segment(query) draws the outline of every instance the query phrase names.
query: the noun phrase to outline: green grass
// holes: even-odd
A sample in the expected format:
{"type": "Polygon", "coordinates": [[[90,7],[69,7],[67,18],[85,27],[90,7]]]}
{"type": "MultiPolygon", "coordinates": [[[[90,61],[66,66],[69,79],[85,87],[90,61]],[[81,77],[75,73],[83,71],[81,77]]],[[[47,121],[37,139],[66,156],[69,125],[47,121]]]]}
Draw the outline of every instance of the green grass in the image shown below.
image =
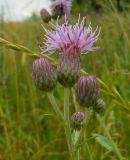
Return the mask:
{"type": "MultiPolygon", "coordinates": [[[[32,70],[31,70],[33,59],[21,53],[2,46],[0,46],[0,160],[52,160],[69,159],[69,157],[64,132],[53,111],[46,94],[36,89],[32,81],[32,70]]],[[[119,14],[113,11],[108,11],[100,15],[93,14],[87,15],[87,22],[91,22],[93,27],[101,26],[101,35],[98,44],[100,48],[98,51],[92,54],[82,55],[82,68],[90,74],[95,74],[107,84],[112,93],[114,86],[126,102],[130,100],[130,43],[129,39],[130,35],[130,18],[129,14],[119,14]]],[[[113,139],[117,144],[122,154],[126,159],[130,159],[130,111],[125,110],[124,108],[113,101],[113,98],[103,93],[102,95],[105,100],[107,108],[103,117],[103,120],[113,139]]],[[[0,24],[0,37],[1,37],[15,44],[19,44],[25,46],[35,52],[39,52],[39,45],[42,44],[44,33],[41,26],[41,20],[33,22],[29,21],[18,23],[19,22],[6,23],[4,22],[0,24]]],[[[115,154],[111,151],[109,154],[108,150],[103,147],[92,137],[91,133],[97,133],[106,136],[103,129],[99,124],[94,117],[86,133],[89,138],[89,142],[83,141],[82,158],[84,160],[89,160],[88,144],[93,160],[113,160],[117,159],[115,154]]],[[[59,84],[54,92],[59,104],[63,101],[63,89],[59,84]]],[[[71,113],[74,109],[74,105],[71,101],[71,113]]],[[[73,22],[77,19],[73,17],[73,22]]],[[[48,27],[45,23],[44,25],[48,27]]]]}

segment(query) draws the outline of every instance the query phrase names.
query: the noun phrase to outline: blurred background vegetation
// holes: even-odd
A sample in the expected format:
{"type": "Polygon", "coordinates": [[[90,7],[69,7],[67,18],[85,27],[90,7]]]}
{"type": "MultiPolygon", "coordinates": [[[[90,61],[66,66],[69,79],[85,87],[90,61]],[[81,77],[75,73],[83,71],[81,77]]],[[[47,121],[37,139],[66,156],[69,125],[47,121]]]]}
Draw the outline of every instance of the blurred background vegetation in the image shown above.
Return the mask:
{"type": "Polygon", "coordinates": [[[90,11],[94,10],[99,11],[103,11],[105,9],[104,5],[111,8],[110,2],[112,2],[119,11],[124,11],[122,10],[126,11],[124,10],[129,9],[130,1],[128,0],[110,0],[112,1],[108,0],[87,0],[89,1],[85,0],[87,1],[81,0],[74,0],[74,4],[75,6],[74,10],[77,12],[81,12],[81,11],[86,13],[86,11],[90,11]]]}
{"type": "MultiPolygon", "coordinates": [[[[36,89],[32,81],[32,65],[33,59],[19,52],[0,46],[0,160],[68,160],[69,158],[67,147],[62,127],[58,122],[46,95],[46,94],[36,89]]],[[[101,46],[99,50],[92,54],[84,55],[81,56],[82,64],[82,68],[89,73],[96,75],[106,83],[109,87],[111,92],[114,87],[118,91],[125,101],[130,101],[130,22],[130,0],[73,0],[73,9],[71,18],[71,22],[74,23],[77,21],[77,17],[80,11],[82,16],[87,16],[86,24],[91,24],[95,29],[97,25],[101,27],[101,34],[97,45],[101,46]]],[[[45,27],[49,27],[49,25],[42,22],[42,20],[34,14],[31,17],[23,21],[17,22],[5,22],[1,16],[0,27],[0,37],[1,37],[15,44],[19,44],[27,47],[35,52],[40,52],[39,45],[42,44],[44,33],[41,26],[42,23],[45,27]]],[[[111,96],[101,93],[105,100],[107,109],[103,115],[103,119],[105,124],[126,160],[130,160],[130,110],[127,110],[113,101],[111,96]]],[[[115,155],[112,151],[108,150],[98,143],[92,135],[92,133],[98,133],[105,136],[104,131],[94,117],[93,119],[86,134],[88,138],[88,143],[85,141],[82,142],[83,147],[81,160],[115,160],[117,159],[115,155]],[[91,153],[91,159],[90,157],[89,150],[91,153]]],[[[54,93],[62,110],[63,96],[63,89],[59,84],[54,93]]],[[[74,112],[74,104],[72,100],[71,105],[71,112],[74,112]]]]}

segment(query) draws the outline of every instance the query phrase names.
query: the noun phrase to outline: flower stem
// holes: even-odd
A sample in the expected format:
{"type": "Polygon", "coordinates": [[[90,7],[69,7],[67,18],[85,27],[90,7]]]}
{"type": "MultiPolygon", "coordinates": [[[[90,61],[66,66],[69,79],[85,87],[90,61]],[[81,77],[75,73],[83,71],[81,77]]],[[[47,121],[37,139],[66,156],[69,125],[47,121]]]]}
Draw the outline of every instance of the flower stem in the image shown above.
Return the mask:
{"type": "Polygon", "coordinates": [[[76,160],[80,160],[80,154],[81,146],[78,146],[77,149],[75,145],[79,137],[80,133],[80,131],[75,131],[73,135],[74,139],[73,140],[74,148],[76,156],[76,160]]]}
{"type": "Polygon", "coordinates": [[[64,118],[62,113],[59,108],[57,104],[54,96],[52,92],[48,92],[47,94],[51,104],[52,104],[53,108],[55,111],[57,116],[63,121],[64,121],[64,118]]]}
{"type": "Polygon", "coordinates": [[[87,139],[86,141],[86,145],[89,156],[90,160],[94,160],[93,159],[89,146],[87,139]]]}
{"type": "Polygon", "coordinates": [[[81,150],[80,144],[79,146],[82,137],[84,133],[87,128],[88,125],[91,118],[92,113],[90,109],[86,109],[85,111],[86,117],[85,115],[86,118],[85,123],[81,130],[75,134],[76,140],[75,138],[74,145],[75,151],[79,158],[80,160],[80,148],[81,150]]]}
{"type": "Polygon", "coordinates": [[[65,88],[64,91],[64,115],[65,123],[64,127],[67,141],[68,146],[70,155],[72,160],[76,160],[75,159],[74,157],[75,157],[73,145],[71,135],[70,123],[69,114],[69,98],[70,92],[69,88],[65,88]]]}
{"type": "Polygon", "coordinates": [[[76,155],[77,154],[76,156],[77,160],[80,160],[80,148],[78,148],[77,151],[76,155]]]}
{"type": "Polygon", "coordinates": [[[67,123],[68,123],[68,124],[70,128],[70,124],[69,113],[69,98],[70,92],[69,88],[65,88],[64,91],[64,118],[67,123]]]}
{"type": "Polygon", "coordinates": [[[103,121],[100,116],[101,115],[97,114],[97,119],[104,130],[105,133],[111,143],[111,145],[112,145],[114,150],[116,154],[119,159],[120,160],[124,160],[124,159],[119,150],[117,146],[113,140],[107,128],[103,122],[103,121]]]}
{"type": "Polygon", "coordinates": [[[85,119],[86,122],[82,129],[81,130],[79,136],[75,145],[75,148],[77,148],[83,135],[83,134],[85,131],[90,121],[92,114],[91,110],[90,109],[86,109],[85,111],[86,115],[86,121],[85,119]]]}

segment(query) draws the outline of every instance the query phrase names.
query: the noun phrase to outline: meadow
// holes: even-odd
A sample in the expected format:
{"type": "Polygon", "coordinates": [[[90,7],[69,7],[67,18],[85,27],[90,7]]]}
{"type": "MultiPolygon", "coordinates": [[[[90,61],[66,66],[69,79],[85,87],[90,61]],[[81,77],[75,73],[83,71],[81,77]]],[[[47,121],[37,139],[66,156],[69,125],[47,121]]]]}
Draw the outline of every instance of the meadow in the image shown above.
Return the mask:
{"type": "MultiPolygon", "coordinates": [[[[58,121],[46,94],[35,87],[32,81],[32,63],[35,57],[33,56],[28,56],[25,49],[20,49],[20,51],[10,44],[25,46],[35,53],[40,52],[39,45],[41,45],[43,40],[44,32],[41,26],[42,23],[45,27],[49,27],[49,25],[44,23],[39,19],[34,20],[28,20],[21,22],[8,22],[0,21],[0,37],[11,43],[5,44],[0,40],[0,160],[68,160],[69,156],[63,128],[61,124],[58,121]]],[[[106,108],[105,112],[101,114],[103,122],[124,158],[126,160],[130,160],[130,85],[130,23],[130,16],[129,12],[118,13],[115,9],[116,8],[110,9],[106,7],[104,13],[87,13],[86,25],[90,23],[95,29],[97,25],[101,27],[101,32],[100,37],[97,43],[100,48],[94,53],[81,56],[82,67],[87,73],[96,75],[99,79],[104,81],[99,83],[101,87],[102,95],[106,104],[106,108]]],[[[116,160],[118,158],[106,139],[102,139],[107,136],[103,128],[94,116],[85,133],[88,138],[87,140],[81,142],[83,146],[81,157],[82,160],[116,160]]],[[[54,90],[54,94],[59,104],[63,104],[63,89],[59,83],[58,87],[54,90]]],[[[78,20],[75,15],[71,19],[72,24],[78,20]]],[[[71,101],[71,114],[74,110],[74,101],[71,101]]],[[[57,55],[51,56],[57,60],[57,55]]],[[[70,97],[73,97],[72,92],[70,97]]]]}

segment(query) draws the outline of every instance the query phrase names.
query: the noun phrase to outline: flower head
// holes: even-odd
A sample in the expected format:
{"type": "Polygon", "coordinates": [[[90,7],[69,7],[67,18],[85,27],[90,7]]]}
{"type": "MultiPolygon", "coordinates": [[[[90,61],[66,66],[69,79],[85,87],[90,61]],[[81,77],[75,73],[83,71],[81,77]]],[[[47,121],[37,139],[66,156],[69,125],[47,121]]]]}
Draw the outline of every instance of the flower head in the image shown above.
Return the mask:
{"type": "Polygon", "coordinates": [[[45,53],[53,53],[57,50],[59,50],[60,54],[60,57],[58,63],[58,79],[61,84],[65,87],[72,87],[77,81],[79,77],[80,67],[80,53],[85,53],[89,51],[93,51],[97,49],[97,47],[94,47],[94,43],[97,41],[99,33],[96,35],[98,28],[93,32],[91,26],[87,27],[84,26],[84,24],[85,18],[83,18],[82,22],[80,22],[80,18],[79,16],[79,21],[73,26],[69,24],[68,24],[67,20],[64,24],[60,25],[57,23],[55,27],[55,31],[53,30],[50,31],[45,29],[46,32],[44,46],[42,49],[42,52],[45,53]]]}
{"type": "Polygon", "coordinates": [[[45,53],[53,53],[57,50],[59,50],[61,54],[65,54],[67,52],[71,51],[70,54],[76,53],[80,54],[81,53],[85,53],[90,51],[94,51],[99,47],[94,47],[94,43],[98,40],[98,35],[99,37],[100,30],[98,30],[98,26],[94,32],[89,24],[88,28],[87,26],[86,28],[84,23],[85,19],[84,17],[80,23],[80,17],[79,20],[75,25],[69,25],[67,21],[63,24],[59,25],[57,21],[57,23],[55,27],[55,30],[51,30],[51,31],[45,29],[46,32],[44,42],[44,47],[42,47],[42,52],[45,53]]]}
{"type": "Polygon", "coordinates": [[[65,15],[68,20],[70,15],[71,9],[71,4],[72,6],[71,1],[72,0],[53,0],[52,4],[51,5],[52,17],[57,18],[58,16],[61,17],[65,17],[65,15]]]}
{"type": "Polygon", "coordinates": [[[80,130],[80,129],[82,126],[85,120],[85,113],[83,112],[77,112],[73,113],[73,115],[71,117],[71,125],[73,129],[80,130]]]}
{"type": "Polygon", "coordinates": [[[96,106],[98,102],[97,102],[100,98],[100,92],[96,78],[96,77],[89,75],[85,75],[87,76],[83,76],[78,80],[76,88],[76,99],[80,105],[84,106],[85,107],[92,107],[90,106],[94,107],[96,106]]]}
{"type": "Polygon", "coordinates": [[[46,9],[42,8],[40,12],[41,17],[43,21],[47,23],[48,22],[51,20],[51,17],[49,13],[46,9]]]}
{"type": "Polygon", "coordinates": [[[41,90],[48,92],[52,90],[54,90],[52,89],[56,86],[57,80],[57,73],[56,69],[52,66],[48,59],[44,58],[41,58],[37,59],[33,62],[32,73],[33,80],[36,86],[41,90]]]}

